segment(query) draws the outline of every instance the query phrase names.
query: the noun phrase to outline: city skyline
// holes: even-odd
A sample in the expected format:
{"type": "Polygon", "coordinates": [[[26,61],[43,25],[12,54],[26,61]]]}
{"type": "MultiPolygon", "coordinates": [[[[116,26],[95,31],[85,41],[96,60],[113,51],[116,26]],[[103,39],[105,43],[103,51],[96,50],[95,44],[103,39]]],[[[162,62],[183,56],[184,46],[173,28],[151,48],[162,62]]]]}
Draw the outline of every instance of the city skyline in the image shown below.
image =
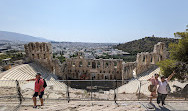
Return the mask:
{"type": "Polygon", "coordinates": [[[51,40],[58,41],[81,42],[106,43],[122,43],[145,37],[154,35],[157,37],[174,37],[172,33],[179,31],[184,31],[186,26],[188,22],[188,14],[186,14],[188,1],[184,0],[180,1],[175,0],[157,1],[153,1],[145,0],[141,1],[137,0],[132,1],[116,0],[97,0],[93,1],[83,0],[75,1],[77,0],[68,0],[70,1],[58,0],[53,1],[47,0],[33,1],[15,0],[13,1],[9,0],[3,1],[0,1],[0,11],[1,15],[0,20],[0,30],[19,33],[33,36],[38,37],[42,37],[51,40]]]}

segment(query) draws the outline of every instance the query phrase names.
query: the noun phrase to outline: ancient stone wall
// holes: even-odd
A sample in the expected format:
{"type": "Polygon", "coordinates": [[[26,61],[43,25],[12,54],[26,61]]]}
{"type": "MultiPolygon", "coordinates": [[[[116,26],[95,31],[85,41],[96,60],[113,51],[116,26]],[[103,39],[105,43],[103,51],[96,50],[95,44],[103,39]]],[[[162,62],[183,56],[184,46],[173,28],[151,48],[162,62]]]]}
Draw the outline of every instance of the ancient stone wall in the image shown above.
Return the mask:
{"type": "Polygon", "coordinates": [[[155,64],[160,61],[166,59],[167,55],[167,53],[166,48],[164,43],[160,42],[158,43],[154,46],[154,48],[153,52],[149,53],[150,52],[142,52],[137,54],[136,64],[137,62],[136,70],[136,74],[138,75],[144,72],[154,65],[155,64]]]}
{"type": "Polygon", "coordinates": [[[122,73],[122,64],[123,60],[119,59],[83,59],[82,57],[78,56],[78,57],[67,59],[66,62],[67,65],[65,73],[69,75],[66,75],[70,78],[75,79],[91,79],[93,78],[95,80],[102,80],[109,79],[107,80],[117,79],[121,79],[122,73]]]}
{"type": "Polygon", "coordinates": [[[126,62],[128,63],[123,63],[123,67],[122,71],[123,69],[122,74],[122,80],[126,80],[132,78],[133,78],[133,70],[134,70],[136,66],[136,62],[126,62]]]}
{"type": "Polygon", "coordinates": [[[30,42],[29,44],[25,44],[24,46],[26,55],[26,59],[28,62],[31,61],[35,62],[43,66],[44,67],[49,71],[53,73],[58,75],[62,75],[61,66],[59,60],[55,59],[52,59],[52,51],[51,44],[49,43],[41,42],[43,43],[35,42],[30,42]]]}
{"type": "Polygon", "coordinates": [[[31,43],[24,45],[27,58],[28,61],[32,61],[36,62],[40,64],[44,67],[46,68],[53,73],[61,77],[64,79],[68,78],[73,79],[85,79],[104,80],[106,79],[111,80],[116,79],[120,80],[120,79],[124,80],[129,79],[133,77],[133,70],[137,69],[136,70],[136,74],[138,75],[144,72],[150,68],[155,64],[160,61],[166,59],[167,55],[167,53],[166,48],[164,43],[160,42],[154,46],[154,49],[152,53],[146,52],[138,53],[137,56],[137,60],[134,62],[130,62],[126,63],[121,59],[85,59],[83,58],[81,52],[80,54],[79,52],[77,57],[70,58],[65,60],[67,61],[62,64],[60,63],[58,59],[53,59],[52,56],[51,44],[42,42],[43,43],[35,42],[31,42],[31,43]]]}

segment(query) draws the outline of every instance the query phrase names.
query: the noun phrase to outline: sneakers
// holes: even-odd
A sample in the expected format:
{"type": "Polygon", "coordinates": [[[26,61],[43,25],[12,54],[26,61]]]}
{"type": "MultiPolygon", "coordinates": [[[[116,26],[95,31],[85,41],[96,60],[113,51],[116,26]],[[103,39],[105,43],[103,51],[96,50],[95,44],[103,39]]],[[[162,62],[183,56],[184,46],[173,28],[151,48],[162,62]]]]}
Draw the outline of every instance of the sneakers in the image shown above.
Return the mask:
{"type": "Polygon", "coordinates": [[[166,105],[167,104],[163,103],[162,106],[166,105]]]}
{"type": "Polygon", "coordinates": [[[33,106],[33,108],[37,108],[37,106],[33,106]]]}

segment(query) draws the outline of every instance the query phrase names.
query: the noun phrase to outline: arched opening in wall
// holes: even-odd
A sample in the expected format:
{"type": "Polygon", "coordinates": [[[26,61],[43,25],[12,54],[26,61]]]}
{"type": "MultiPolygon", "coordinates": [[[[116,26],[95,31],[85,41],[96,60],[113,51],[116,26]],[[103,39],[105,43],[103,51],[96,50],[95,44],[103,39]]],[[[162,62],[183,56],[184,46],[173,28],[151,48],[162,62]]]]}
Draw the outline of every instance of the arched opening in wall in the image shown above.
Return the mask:
{"type": "Polygon", "coordinates": [[[50,52],[49,51],[49,47],[45,48],[48,49],[44,51],[50,52]]]}
{"type": "Polygon", "coordinates": [[[38,59],[40,59],[40,55],[38,53],[37,55],[38,59]]]}
{"type": "Polygon", "coordinates": [[[92,75],[92,79],[95,80],[95,77],[96,79],[94,72],[92,75]]]}
{"type": "Polygon", "coordinates": [[[96,69],[96,63],[94,62],[92,62],[92,68],[95,69],[96,69]]]}
{"type": "Polygon", "coordinates": [[[113,79],[111,74],[110,76],[110,80],[112,80],[113,79]]]}
{"type": "Polygon", "coordinates": [[[43,44],[43,51],[45,51],[45,44],[43,44]]]}
{"type": "Polygon", "coordinates": [[[34,50],[34,44],[33,43],[31,44],[32,50],[34,50]]]}
{"type": "Polygon", "coordinates": [[[145,56],[143,56],[143,61],[141,62],[145,63],[145,56]]]}
{"type": "Polygon", "coordinates": [[[114,64],[114,68],[117,68],[117,62],[115,60],[114,64]]]}
{"type": "Polygon", "coordinates": [[[32,58],[34,59],[34,54],[32,54],[32,58]]]}
{"type": "Polygon", "coordinates": [[[150,62],[153,63],[153,57],[151,55],[150,62]]]}
{"type": "Polygon", "coordinates": [[[44,59],[46,59],[46,54],[44,54],[44,59]]]}
{"type": "Polygon", "coordinates": [[[89,61],[87,67],[90,67],[91,64],[90,63],[89,61]]]}
{"type": "Polygon", "coordinates": [[[114,79],[116,80],[116,75],[114,75],[114,79]]]}
{"type": "Polygon", "coordinates": [[[160,61],[160,55],[158,58],[158,61],[160,61]]]}
{"type": "Polygon", "coordinates": [[[106,61],[105,68],[108,68],[109,67],[109,63],[107,62],[106,61]]]}
{"type": "Polygon", "coordinates": [[[108,76],[106,75],[104,75],[105,80],[108,80],[108,76]]]}
{"type": "Polygon", "coordinates": [[[40,50],[42,53],[42,45],[40,45],[40,50]]]}
{"type": "Polygon", "coordinates": [[[97,77],[98,81],[100,78],[99,77],[100,75],[98,73],[97,77]]]}
{"type": "Polygon", "coordinates": [[[162,61],[162,59],[163,59],[161,55],[160,56],[160,61],[162,61]]]}
{"type": "Polygon", "coordinates": [[[97,62],[97,68],[100,68],[100,62],[97,62]]]}
{"type": "Polygon", "coordinates": [[[79,62],[79,67],[82,67],[82,61],[79,62]]]}
{"type": "Polygon", "coordinates": [[[115,66],[117,66],[117,62],[115,60],[114,65],[115,66]]]}
{"type": "Polygon", "coordinates": [[[72,66],[74,67],[75,66],[75,62],[72,62],[72,66]]]}

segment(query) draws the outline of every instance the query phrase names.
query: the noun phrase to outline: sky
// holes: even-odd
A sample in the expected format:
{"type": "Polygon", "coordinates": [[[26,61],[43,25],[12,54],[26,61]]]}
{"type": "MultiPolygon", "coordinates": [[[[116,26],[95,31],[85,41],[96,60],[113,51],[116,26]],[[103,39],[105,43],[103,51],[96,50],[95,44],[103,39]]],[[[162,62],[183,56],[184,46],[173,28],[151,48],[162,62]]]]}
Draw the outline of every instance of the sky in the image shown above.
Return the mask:
{"type": "Polygon", "coordinates": [[[122,43],[142,38],[147,36],[166,37],[174,37],[173,32],[184,31],[188,22],[188,0],[0,0],[0,31],[6,31],[15,32],[25,34],[37,37],[41,37],[52,40],[59,41],[81,42],[112,43],[122,43]]]}

